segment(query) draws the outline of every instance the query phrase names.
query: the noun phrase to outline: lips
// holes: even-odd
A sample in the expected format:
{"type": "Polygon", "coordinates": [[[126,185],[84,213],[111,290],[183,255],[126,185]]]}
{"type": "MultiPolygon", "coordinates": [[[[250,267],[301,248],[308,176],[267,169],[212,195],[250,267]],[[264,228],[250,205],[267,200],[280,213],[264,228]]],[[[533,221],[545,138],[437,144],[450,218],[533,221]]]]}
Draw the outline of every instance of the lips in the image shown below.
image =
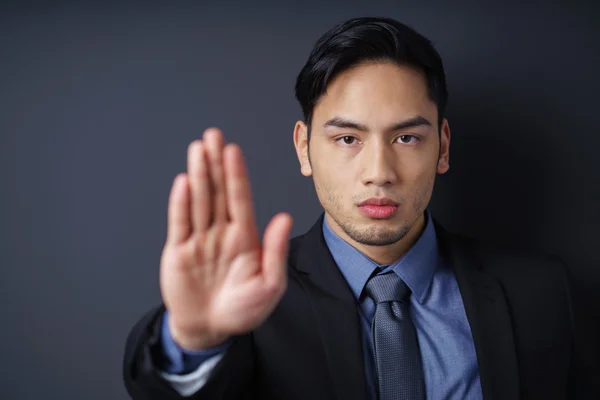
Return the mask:
{"type": "Polygon", "coordinates": [[[370,198],[358,204],[359,207],[368,205],[379,206],[392,206],[397,207],[399,203],[397,203],[392,200],[388,198],[370,198]]]}
{"type": "Polygon", "coordinates": [[[399,204],[395,202],[388,198],[370,198],[358,204],[359,210],[366,216],[375,219],[387,219],[392,217],[396,212],[399,204]]]}

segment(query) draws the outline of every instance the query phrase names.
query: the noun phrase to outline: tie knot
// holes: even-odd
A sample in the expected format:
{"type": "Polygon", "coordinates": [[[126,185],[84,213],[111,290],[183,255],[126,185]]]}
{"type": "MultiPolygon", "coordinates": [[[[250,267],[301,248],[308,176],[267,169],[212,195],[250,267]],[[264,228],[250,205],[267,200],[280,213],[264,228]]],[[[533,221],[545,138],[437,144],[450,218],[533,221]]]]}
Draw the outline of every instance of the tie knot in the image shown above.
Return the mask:
{"type": "Polygon", "coordinates": [[[404,282],[400,279],[396,273],[392,272],[388,272],[388,273],[377,275],[371,278],[367,283],[365,289],[368,296],[376,303],[395,301],[403,301],[410,295],[410,290],[404,282]]]}

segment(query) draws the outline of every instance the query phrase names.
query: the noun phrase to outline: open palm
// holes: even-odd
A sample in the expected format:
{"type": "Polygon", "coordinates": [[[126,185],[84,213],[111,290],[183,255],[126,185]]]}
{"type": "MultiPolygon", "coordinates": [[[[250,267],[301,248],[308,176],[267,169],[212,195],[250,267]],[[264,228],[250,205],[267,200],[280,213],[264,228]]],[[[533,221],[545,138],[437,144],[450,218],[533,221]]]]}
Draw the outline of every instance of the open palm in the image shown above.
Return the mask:
{"type": "Polygon", "coordinates": [[[169,198],[167,239],[161,256],[160,283],[162,297],[169,314],[169,328],[173,337],[182,347],[195,350],[204,349],[220,344],[230,336],[249,332],[262,323],[274,309],[287,287],[287,262],[288,240],[292,224],[291,216],[282,212],[272,218],[265,231],[262,245],[258,236],[250,187],[242,152],[236,144],[224,144],[223,134],[215,128],[206,130],[202,140],[193,141],[188,148],[188,171],[177,176],[174,181],[169,198]]]}

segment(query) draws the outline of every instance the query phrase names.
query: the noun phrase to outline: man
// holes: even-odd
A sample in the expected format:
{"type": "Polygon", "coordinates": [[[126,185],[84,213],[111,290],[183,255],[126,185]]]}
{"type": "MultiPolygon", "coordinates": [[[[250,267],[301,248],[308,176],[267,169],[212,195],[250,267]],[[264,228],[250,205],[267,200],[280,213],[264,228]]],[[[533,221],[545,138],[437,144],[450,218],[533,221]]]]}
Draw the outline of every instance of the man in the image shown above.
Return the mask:
{"type": "Polygon", "coordinates": [[[210,129],[188,149],[188,171],[175,179],[169,199],[167,239],[161,259],[160,280],[163,305],[150,311],[133,328],[127,341],[123,368],[125,384],[132,399],[481,399],[568,399],[595,395],[585,381],[599,378],[592,369],[579,370],[579,350],[574,345],[572,307],[565,268],[559,259],[505,251],[447,232],[427,210],[436,176],[449,170],[450,127],[445,114],[447,93],[442,60],[426,38],[393,19],[361,18],[342,22],[320,38],[296,81],[296,94],[305,118],[295,124],[293,138],[303,176],[312,176],[319,199],[325,211],[308,233],[288,241],[293,219],[286,213],[277,214],[266,228],[262,245],[258,237],[247,174],[239,146],[226,143],[220,130],[210,129]]]}

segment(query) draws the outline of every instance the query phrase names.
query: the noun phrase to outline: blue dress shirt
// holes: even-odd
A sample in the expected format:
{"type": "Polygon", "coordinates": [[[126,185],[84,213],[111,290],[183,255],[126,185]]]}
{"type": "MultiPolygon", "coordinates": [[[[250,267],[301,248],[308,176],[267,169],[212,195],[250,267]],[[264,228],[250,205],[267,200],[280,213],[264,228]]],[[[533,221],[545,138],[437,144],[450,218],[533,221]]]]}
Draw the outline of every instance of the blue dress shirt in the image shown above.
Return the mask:
{"type": "MultiPolygon", "coordinates": [[[[376,399],[374,359],[371,344],[371,327],[375,306],[371,299],[362,292],[372,273],[382,273],[392,270],[405,282],[412,292],[410,299],[410,312],[416,331],[423,364],[426,391],[428,399],[459,399],[474,400],[482,398],[476,355],[470,329],[456,280],[451,267],[445,263],[439,254],[436,233],[430,213],[426,211],[426,224],[422,235],[403,257],[391,265],[379,265],[338,236],[330,227],[324,217],[323,230],[325,241],[335,261],[355,296],[362,326],[362,340],[367,387],[370,399],[376,399]]],[[[209,358],[226,350],[229,342],[214,349],[198,352],[188,352],[179,347],[173,340],[168,329],[166,313],[162,327],[161,343],[168,364],[161,366],[165,372],[173,374],[185,374],[193,371],[209,358]]]]}

